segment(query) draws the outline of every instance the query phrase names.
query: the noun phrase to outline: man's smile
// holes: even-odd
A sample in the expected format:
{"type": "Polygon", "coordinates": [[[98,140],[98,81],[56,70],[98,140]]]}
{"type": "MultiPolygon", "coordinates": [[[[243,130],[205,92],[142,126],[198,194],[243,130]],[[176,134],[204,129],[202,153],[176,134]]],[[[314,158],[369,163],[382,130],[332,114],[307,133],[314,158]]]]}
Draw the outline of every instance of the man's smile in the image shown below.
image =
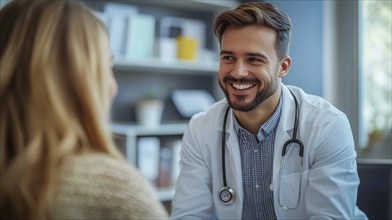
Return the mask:
{"type": "Polygon", "coordinates": [[[243,90],[248,89],[255,86],[257,84],[253,84],[247,83],[249,84],[244,84],[232,83],[232,85],[235,89],[239,90],[243,90]]]}

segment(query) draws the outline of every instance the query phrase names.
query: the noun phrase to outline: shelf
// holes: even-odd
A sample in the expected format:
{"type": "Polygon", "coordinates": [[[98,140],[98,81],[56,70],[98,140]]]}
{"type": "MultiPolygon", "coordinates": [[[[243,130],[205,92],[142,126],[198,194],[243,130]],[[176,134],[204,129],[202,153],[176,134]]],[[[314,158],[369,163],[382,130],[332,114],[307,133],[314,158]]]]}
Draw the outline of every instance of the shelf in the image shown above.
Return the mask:
{"type": "Polygon", "coordinates": [[[233,1],[227,0],[217,0],[213,1],[209,0],[188,0],[183,2],[193,2],[193,4],[198,4],[202,6],[204,6],[204,8],[214,7],[216,9],[223,10],[228,9],[232,9],[238,6],[240,3],[239,1],[231,0],[233,1]]]}
{"type": "Polygon", "coordinates": [[[182,135],[184,132],[187,125],[187,123],[185,122],[181,122],[179,123],[167,124],[163,124],[157,127],[152,128],[139,125],[132,124],[126,123],[113,123],[112,126],[112,132],[116,134],[130,135],[137,136],[148,136],[152,135],[156,136],[163,135],[182,135]]]}
{"type": "Polygon", "coordinates": [[[165,62],[159,59],[155,58],[136,60],[130,60],[118,58],[119,59],[115,59],[114,64],[115,69],[120,70],[130,71],[130,72],[134,71],[157,72],[177,74],[190,74],[209,75],[213,75],[217,73],[219,67],[219,63],[215,62],[201,61],[181,61],[165,62]]]}
{"type": "Polygon", "coordinates": [[[156,6],[163,7],[175,8],[177,9],[188,10],[190,9],[198,11],[217,12],[224,10],[230,9],[234,8],[239,5],[239,1],[233,0],[146,0],[142,1],[136,1],[131,3],[138,6],[152,7],[151,6],[158,7],[156,6]]]}

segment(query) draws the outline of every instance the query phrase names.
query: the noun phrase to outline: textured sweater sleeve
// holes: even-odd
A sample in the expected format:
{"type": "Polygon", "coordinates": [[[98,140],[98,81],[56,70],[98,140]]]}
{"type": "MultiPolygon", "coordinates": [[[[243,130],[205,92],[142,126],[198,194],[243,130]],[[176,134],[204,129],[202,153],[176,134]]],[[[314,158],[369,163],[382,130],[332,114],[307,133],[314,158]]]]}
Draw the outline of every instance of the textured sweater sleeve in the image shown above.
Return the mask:
{"type": "Polygon", "coordinates": [[[124,162],[120,162],[108,156],[100,154],[93,154],[88,156],[76,156],[68,160],[64,165],[64,169],[60,177],[60,181],[59,185],[50,214],[53,219],[167,219],[168,215],[153,190],[150,184],[144,177],[140,175],[136,168],[124,162]]]}

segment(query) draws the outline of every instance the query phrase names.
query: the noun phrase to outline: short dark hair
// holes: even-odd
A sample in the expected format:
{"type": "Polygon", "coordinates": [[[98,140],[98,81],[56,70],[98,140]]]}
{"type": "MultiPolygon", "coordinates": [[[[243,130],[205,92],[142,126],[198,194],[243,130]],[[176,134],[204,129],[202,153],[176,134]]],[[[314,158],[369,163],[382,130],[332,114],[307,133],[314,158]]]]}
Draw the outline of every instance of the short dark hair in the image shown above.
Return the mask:
{"type": "Polygon", "coordinates": [[[277,34],[276,42],[275,47],[277,51],[279,58],[282,58],[289,53],[289,46],[291,34],[291,22],[289,16],[281,11],[270,3],[251,2],[249,3],[245,3],[240,5],[236,8],[232,10],[227,10],[223,12],[215,18],[214,26],[213,27],[215,35],[219,38],[219,42],[221,43],[223,34],[228,26],[241,27],[249,25],[263,25],[274,29],[277,34]]]}

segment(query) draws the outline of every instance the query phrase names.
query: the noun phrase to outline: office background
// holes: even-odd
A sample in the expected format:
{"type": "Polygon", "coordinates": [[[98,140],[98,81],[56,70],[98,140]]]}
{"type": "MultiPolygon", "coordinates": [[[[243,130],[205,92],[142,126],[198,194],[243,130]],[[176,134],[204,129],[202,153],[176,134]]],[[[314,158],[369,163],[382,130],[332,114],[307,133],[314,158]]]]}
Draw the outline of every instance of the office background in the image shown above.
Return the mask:
{"type": "MultiPolygon", "coordinates": [[[[270,0],[269,2],[289,14],[293,24],[290,54],[293,59],[293,63],[290,72],[282,81],[286,84],[295,85],[303,88],[306,92],[324,97],[347,115],[351,125],[356,145],[359,153],[358,168],[361,181],[358,198],[358,205],[365,210],[370,219],[391,219],[392,194],[391,141],[391,124],[387,132],[386,139],[381,146],[372,152],[360,149],[367,141],[367,133],[362,129],[361,108],[362,101],[361,90],[360,25],[361,1],[318,1],[300,0],[290,1],[270,0]]],[[[140,92],[145,89],[164,96],[165,102],[165,108],[161,122],[166,123],[176,120],[183,120],[173,104],[170,95],[170,91],[176,89],[200,89],[208,91],[217,99],[224,98],[216,84],[215,70],[212,68],[207,70],[202,74],[188,74],[183,79],[183,75],[170,74],[164,75],[153,73],[150,78],[144,75],[137,79],[141,84],[132,85],[140,92]]],[[[168,12],[172,15],[202,20],[206,23],[206,37],[209,48],[216,51],[216,39],[211,34],[211,21],[216,13],[231,6],[223,4],[222,8],[216,10],[187,10],[194,7],[188,7],[168,12]]],[[[135,93],[125,92],[127,99],[119,95],[118,105],[120,99],[128,101],[123,109],[114,114],[120,120],[137,120],[136,110],[130,114],[131,102],[136,100],[130,100],[135,93]],[[122,118],[122,114],[128,115],[122,118]]],[[[161,138],[157,141],[163,146],[169,145],[177,138],[181,136],[181,128],[177,127],[178,131],[171,135],[168,142],[161,138]]],[[[124,88],[133,82],[127,76],[119,74],[120,86],[124,88]]],[[[148,11],[158,17],[162,15],[159,8],[148,11]]],[[[142,131],[140,136],[147,137],[142,131]]],[[[213,1],[218,3],[229,1],[213,1]]]]}
{"type": "MultiPolygon", "coordinates": [[[[178,104],[173,99],[173,90],[193,90],[209,92],[216,101],[224,97],[216,83],[217,42],[212,33],[211,22],[218,12],[237,5],[241,2],[250,2],[246,0],[239,1],[217,0],[207,1],[187,0],[173,2],[168,0],[154,1],[132,1],[118,0],[85,1],[96,12],[103,12],[106,3],[117,3],[138,8],[138,13],[155,16],[157,22],[167,16],[198,20],[205,23],[205,45],[208,50],[203,61],[195,65],[179,63],[171,64],[155,60],[139,60],[135,62],[122,59],[116,61],[115,70],[120,92],[114,102],[112,117],[115,124],[113,128],[118,145],[130,161],[138,165],[153,182],[163,190],[159,191],[162,202],[169,206],[173,191],[171,186],[175,180],[175,175],[178,170],[173,171],[177,159],[174,155],[178,152],[182,133],[189,118],[179,111],[178,104]],[[151,127],[140,126],[136,107],[138,102],[148,96],[153,96],[164,101],[160,125],[151,127]],[[152,169],[144,164],[155,164],[152,169]],[[215,60],[212,64],[204,61],[215,60]],[[147,158],[142,155],[154,155],[147,158]]],[[[364,148],[368,141],[367,134],[363,127],[361,106],[363,101],[361,74],[361,9],[363,1],[279,0],[270,0],[270,2],[289,15],[293,24],[290,54],[293,59],[291,71],[282,81],[286,84],[302,87],[306,92],[324,97],[348,115],[359,154],[358,168],[361,181],[358,198],[358,204],[368,215],[370,219],[392,219],[392,182],[391,123],[380,146],[371,151],[364,148]]],[[[389,23],[384,27],[391,33],[391,2],[382,7],[389,7],[389,23]]],[[[0,0],[0,6],[6,5],[7,0],[0,0]]],[[[390,78],[392,65],[389,60],[389,76],[390,78]]],[[[391,92],[392,81],[388,78],[391,92]]],[[[388,105],[392,105],[390,98],[388,105]]]]}

